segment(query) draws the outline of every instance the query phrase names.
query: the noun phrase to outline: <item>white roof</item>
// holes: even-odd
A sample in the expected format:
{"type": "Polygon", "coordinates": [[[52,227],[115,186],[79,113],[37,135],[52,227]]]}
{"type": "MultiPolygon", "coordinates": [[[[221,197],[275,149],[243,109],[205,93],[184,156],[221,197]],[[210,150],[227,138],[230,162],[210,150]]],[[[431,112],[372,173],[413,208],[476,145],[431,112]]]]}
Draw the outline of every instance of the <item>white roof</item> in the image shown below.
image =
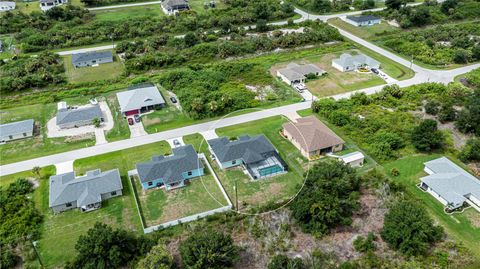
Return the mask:
{"type": "Polygon", "coordinates": [[[143,85],[129,89],[129,90],[117,93],[117,97],[120,106],[121,112],[125,112],[143,108],[141,107],[156,105],[165,103],[164,99],[155,85],[143,85]]]}
{"type": "Polygon", "coordinates": [[[363,160],[365,157],[363,153],[358,151],[357,151],[341,156],[340,157],[340,158],[343,162],[348,164],[349,163],[359,160],[363,160]]]}

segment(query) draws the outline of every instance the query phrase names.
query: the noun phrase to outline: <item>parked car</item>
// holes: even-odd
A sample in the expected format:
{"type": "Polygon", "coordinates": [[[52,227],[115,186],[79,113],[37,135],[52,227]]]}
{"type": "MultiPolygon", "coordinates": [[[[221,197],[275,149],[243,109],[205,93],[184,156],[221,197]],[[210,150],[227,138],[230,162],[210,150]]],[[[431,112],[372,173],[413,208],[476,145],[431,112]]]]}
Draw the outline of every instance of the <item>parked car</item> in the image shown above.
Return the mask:
{"type": "Polygon", "coordinates": [[[175,147],[181,146],[181,143],[176,139],[175,140],[174,138],[173,143],[175,147]]]}
{"type": "Polygon", "coordinates": [[[130,125],[134,125],[134,121],[133,118],[129,118],[127,119],[128,121],[129,126],[130,125]]]}
{"type": "Polygon", "coordinates": [[[135,122],[139,123],[141,120],[140,115],[136,114],[134,116],[135,122]]]}
{"type": "Polygon", "coordinates": [[[301,93],[302,92],[306,89],[305,85],[303,84],[295,84],[294,87],[294,89],[301,93]]]}
{"type": "Polygon", "coordinates": [[[173,103],[177,103],[177,99],[176,98],[172,96],[173,97],[170,97],[171,102],[173,103]]]}
{"type": "Polygon", "coordinates": [[[379,74],[379,72],[376,68],[372,68],[370,69],[373,73],[378,74],[379,74]]]}

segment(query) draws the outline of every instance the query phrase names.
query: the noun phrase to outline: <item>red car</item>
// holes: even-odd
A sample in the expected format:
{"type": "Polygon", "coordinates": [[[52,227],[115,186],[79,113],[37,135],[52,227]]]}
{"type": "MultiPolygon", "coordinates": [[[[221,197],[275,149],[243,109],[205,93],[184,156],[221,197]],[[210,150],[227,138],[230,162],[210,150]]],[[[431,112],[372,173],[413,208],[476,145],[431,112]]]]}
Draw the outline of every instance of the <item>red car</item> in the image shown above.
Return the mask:
{"type": "Polygon", "coordinates": [[[134,125],[134,121],[133,118],[128,118],[128,124],[130,125],[134,125]]]}

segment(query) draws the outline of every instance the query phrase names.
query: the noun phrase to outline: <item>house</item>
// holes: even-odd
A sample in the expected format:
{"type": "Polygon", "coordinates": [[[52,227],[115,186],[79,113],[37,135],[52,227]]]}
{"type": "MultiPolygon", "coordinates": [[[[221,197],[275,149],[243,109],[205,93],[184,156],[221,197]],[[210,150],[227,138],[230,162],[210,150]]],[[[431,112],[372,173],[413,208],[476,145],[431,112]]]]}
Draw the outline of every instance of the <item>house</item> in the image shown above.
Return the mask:
{"type": "Polygon", "coordinates": [[[78,127],[88,125],[92,125],[95,118],[98,118],[102,123],[104,120],[103,114],[98,104],[92,104],[84,106],[78,108],[74,107],[68,107],[66,102],[59,102],[57,105],[56,125],[62,129],[78,127]]]}
{"type": "Polygon", "coordinates": [[[359,26],[370,26],[381,23],[381,19],[379,17],[371,15],[360,15],[356,16],[346,16],[345,22],[346,20],[346,22],[358,27],[359,26]]]}
{"type": "Polygon", "coordinates": [[[207,141],[210,150],[218,164],[223,169],[238,166],[243,166],[251,177],[251,178],[255,180],[266,177],[272,176],[287,172],[287,166],[273,146],[264,135],[260,135],[253,137],[246,135],[244,135],[233,141],[230,140],[226,137],[212,139],[207,141]]]}
{"type": "Polygon", "coordinates": [[[352,167],[359,167],[363,166],[365,157],[363,153],[358,151],[357,151],[339,157],[339,160],[346,164],[350,165],[352,167]]]}
{"type": "Polygon", "coordinates": [[[72,65],[76,68],[90,66],[92,66],[105,63],[109,63],[113,62],[113,56],[112,51],[98,51],[100,52],[95,51],[97,52],[90,52],[74,54],[72,56],[72,65]]]}
{"type": "Polygon", "coordinates": [[[50,9],[56,6],[59,6],[64,4],[68,2],[68,0],[41,0],[39,1],[41,10],[45,12],[50,9]]]}
{"type": "Polygon", "coordinates": [[[332,60],[332,66],[337,69],[343,72],[354,71],[360,68],[376,68],[376,69],[380,68],[380,63],[374,59],[368,56],[362,54],[354,55],[353,56],[347,53],[343,53],[340,57],[332,60]]]}
{"type": "Polygon", "coordinates": [[[5,12],[7,11],[14,10],[16,6],[16,3],[12,1],[0,1],[0,12],[5,12]]]}
{"type": "Polygon", "coordinates": [[[137,114],[144,113],[151,110],[161,108],[165,106],[165,101],[158,89],[155,85],[151,84],[142,84],[138,85],[130,86],[127,91],[117,93],[117,97],[120,107],[121,112],[124,117],[131,116],[137,114]]]}
{"type": "Polygon", "coordinates": [[[49,207],[53,210],[54,213],[59,213],[71,209],[78,208],[83,212],[88,212],[100,208],[103,200],[122,195],[122,183],[118,169],[115,169],[103,172],[99,169],[96,170],[88,171],[84,176],[76,177],[75,172],[70,172],[53,176],[50,177],[49,207]]]}
{"type": "Polygon", "coordinates": [[[190,8],[187,0],[164,0],[161,4],[162,9],[167,15],[171,15],[175,13],[176,12],[187,10],[191,9],[190,8]]]}
{"type": "Polygon", "coordinates": [[[429,175],[421,178],[420,187],[434,197],[450,210],[456,209],[462,206],[466,203],[471,205],[475,208],[480,211],[480,181],[475,177],[445,157],[442,157],[425,163],[424,171],[429,175]]]}
{"type": "Polygon", "coordinates": [[[307,64],[301,65],[294,63],[289,63],[286,68],[284,68],[277,70],[277,76],[281,78],[285,82],[290,85],[300,83],[304,83],[308,74],[314,74],[317,76],[324,75],[325,71],[313,64],[307,64]]]}
{"type": "Polygon", "coordinates": [[[151,161],[143,163],[138,163],[136,167],[140,181],[144,190],[157,187],[163,187],[167,190],[182,187],[191,179],[200,176],[204,175],[204,167],[197,153],[194,149],[192,145],[187,145],[172,149],[174,155],[168,156],[164,156],[164,155],[152,157],[151,161]]]}
{"type": "Polygon", "coordinates": [[[5,142],[24,138],[33,136],[34,123],[34,119],[30,119],[26,120],[9,123],[3,124],[0,125],[0,143],[5,143],[5,142]]]}
{"type": "Polygon", "coordinates": [[[282,133],[296,147],[301,151],[302,155],[310,159],[322,155],[329,153],[341,151],[343,149],[344,141],[331,130],[323,123],[314,116],[310,116],[308,117],[300,118],[295,122],[284,123],[282,133]]]}

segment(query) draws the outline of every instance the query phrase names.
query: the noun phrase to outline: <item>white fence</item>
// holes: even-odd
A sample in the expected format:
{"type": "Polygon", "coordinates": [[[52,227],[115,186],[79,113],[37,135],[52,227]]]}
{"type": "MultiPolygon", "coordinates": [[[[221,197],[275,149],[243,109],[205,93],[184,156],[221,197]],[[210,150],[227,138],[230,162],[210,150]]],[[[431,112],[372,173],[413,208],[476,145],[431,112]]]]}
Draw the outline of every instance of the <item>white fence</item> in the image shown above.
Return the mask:
{"type": "Polygon", "coordinates": [[[143,219],[138,199],[137,198],[135,190],[133,190],[134,187],[132,182],[133,176],[138,174],[137,170],[132,170],[128,172],[129,179],[134,195],[137,207],[138,213],[140,217],[143,229],[145,234],[153,232],[157,230],[173,226],[180,224],[198,220],[217,213],[229,212],[232,208],[232,203],[222,185],[215,172],[208,161],[205,155],[202,153],[198,154],[199,158],[203,159],[221,191],[228,204],[227,206],[222,206],[222,207],[211,210],[188,216],[174,220],[163,223],[158,225],[147,227],[144,222],[143,219]]]}

